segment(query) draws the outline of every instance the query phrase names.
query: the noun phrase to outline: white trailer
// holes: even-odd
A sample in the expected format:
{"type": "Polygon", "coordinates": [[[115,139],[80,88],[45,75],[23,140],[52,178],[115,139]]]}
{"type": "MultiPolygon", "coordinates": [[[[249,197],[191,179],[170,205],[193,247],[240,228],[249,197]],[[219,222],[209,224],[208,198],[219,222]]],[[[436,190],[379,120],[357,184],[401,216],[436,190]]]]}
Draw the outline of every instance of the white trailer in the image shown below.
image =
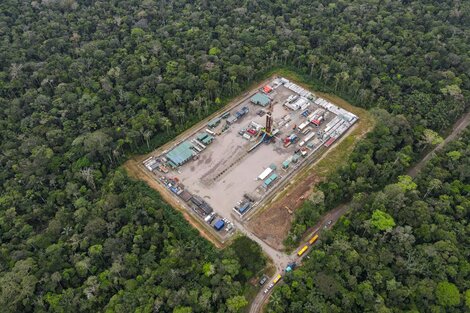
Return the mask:
{"type": "Polygon", "coordinates": [[[208,129],[204,130],[209,134],[213,136],[217,135],[212,131],[208,129]]]}
{"type": "Polygon", "coordinates": [[[258,177],[258,180],[264,180],[266,178],[272,173],[273,169],[272,169],[270,167],[266,168],[258,177]]]}
{"type": "Polygon", "coordinates": [[[304,138],[299,144],[300,148],[301,147],[304,145],[313,138],[314,138],[315,134],[313,131],[312,133],[311,133],[304,138]]]}
{"type": "Polygon", "coordinates": [[[199,145],[202,149],[204,149],[207,147],[197,139],[195,139],[194,142],[199,145]]]}
{"type": "Polygon", "coordinates": [[[302,131],[308,126],[310,122],[308,121],[307,121],[303,123],[298,126],[298,130],[301,131],[302,131]]]}

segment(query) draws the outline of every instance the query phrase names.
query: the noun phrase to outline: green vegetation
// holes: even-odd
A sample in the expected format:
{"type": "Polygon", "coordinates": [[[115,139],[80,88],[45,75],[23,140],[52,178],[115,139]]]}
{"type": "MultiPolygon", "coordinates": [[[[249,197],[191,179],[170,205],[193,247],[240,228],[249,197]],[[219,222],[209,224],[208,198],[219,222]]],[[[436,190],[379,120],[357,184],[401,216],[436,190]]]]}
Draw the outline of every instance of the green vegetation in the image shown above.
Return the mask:
{"type": "MultiPolygon", "coordinates": [[[[299,209],[295,213],[293,227],[285,243],[290,246],[295,246],[302,236],[304,231],[315,224],[322,213],[333,208],[342,202],[351,199],[356,195],[377,190],[385,185],[395,177],[409,167],[411,160],[417,156],[413,151],[413,130],[410,124],[404,116],[394,116],[381,109],[371,110],[376,118],[377,124],[373,131],[367,134],[365,138],[358,143],[350,155],[346,165],[340,167],[318,186],[317,194],[321,193],[321,197],[310,199],[299,209]]],[[[404,180],[403,184],[408,183],[404,180]]]]}
{"type": "Polygon", "coordinates": [[[436,297],[439,304],[440,305],[444,307],[451,306],[455,306],[459,305],[460,301],[460,296],[458,288],[453,283],[445,282],[441,282],[437,284],[436,291],[436,297]]]}
{"type": "MultiPolygon", "coordinates": [[[[232,248],[216,252],[149,188],[129,180],[118,168],[130,154],[151,150],[213,112],[272,69],[281,67],[295,70],[301,78],[312,82],[318,90],[334,93],[362,108],[376,107],[377,127],[356,147],[348,162],[318,188],[324,193],[324,210],[351,199],[367,199],[401,174],[419,154],[440,140],[439,135],[468,107],[469,83],[468,1],[297,1],[265,0],[240,2],[231,0],[196,1],[114,0],[21,1],[3,0],[0,5],[0,304],[3,312],[152,312],[222,312],[243,310],[247,277],[265,263],[242,260],[232,248]]],[[[456,285],[461,295],[470,287],[461,282],[468,274],[464,256],[458,254],[459,241],[466,237],[463,224],[451,231],[446,224],[452,215],[465,219],[468,204],[455,198],[464,195],[468,170],[467,153],[456,145],[449,155],[450,165],[460,169],[458,178],[454,169],[438,170],[432,181],[417,183],[418,190],[405,190],[395,185],[385,191],[401,197],[394,200],[398,205],[417,193],[427,196],[413,205],[420,212],[429,206],[437,211],[424,214],[423,226],[415,236],[433,247],[431,256],[410,265],[428,270],[410,283],[427,276],[413,286],[424,296],[418,307],[435,306],[435,284],[447,281],[456,285]],[[439,215],[433,225],[425,219],[439,215]],[[434,197],[449,185],[450,191],[434,197]],[[434,236],[444,242],[434,244],[434,236]]],[[[360,308],[383,300],[372,297],[376,281],[387,284],[397,306],[405,304],[407,282],[392,281],[388,271],[369,278],[358,266],[349,271],[348,281],[358,281],[360,308]]],[[[325,290],[331,293],[344,285],[332,283],[330,269],[339,263],[331,259],[320,279],[325,290]]],[[[392,216],[396,224],[392,231],[403,225],[400,209],[391,212],[387,205],[374,207],[392,216]]],[[[299,234],[312,225],[312,217],[307,210],[298,224],[299,234]]],[[[394,255],[376,251],[382,263],[375,263],[378,268],[394,255]]],[[[322,307],[299,305],[294,311],[316,311],[322,307]]],[[[334,306],[348,310],[353,300],[347,298],[334,306]]],[[[357,221],[370,220],[372,213],[361,201],[365,216],[357,221]]],[[[403,256],[395,261],[398,268],[411,257],[403,256]]],[[[251,247],[247,257],[255,257],[257,248],[251,247]]],[[[275,301],[291,306],[276,293],[275,301]]],[[[350,262],[356,261],[356,253],[348,251],[350,262]]],[[[349,221],[351,229],[357,229],[360,222],[349,221]]],[[[458,310],[459,304],[446,309],[458,310]]]]}
{"type": "MultiPolygon", "coordinates": [[[[314,3],[308,8],[299,5],[298,13],[309,12],[316,28],[307,37],[311,39],[313,32],[317,44],[312,52],[304,56],[310,70],[298,75],[302,77],[310,76],[320,90],[338,94],[357,106],[376,107],[387,110],[390,115],[376,110],[377,126],[353,151],[346,165],[338,163],[336,174],[332,175],[318,187],[325,195],[324,205],[313,207],[306,205],[296,211],[291,231],[284,243],[289,247],[296,246],[303,235],[302,231],[315,225],[322,213],[352,199],[355,194],[373,192],[382,188],[400,174],[427,149],[442,142],[439,132],[444,131],[468,106],[470,84],[468,74],[470,63],[468,39],[443,35],[453,30],[462,34],[468,29],[468,12],[469,4],[456,5],[449,1],[413,1],[389,2],[379,5],[363,0],[354,2],[314,3]],[[452,45],[452,51],[439,49],[444,42],[448,48],[452,45]],[[439,41],[427,40],[437,34],[441,34],[439,41]],[[454,64],[448,60],[454,57],[460,61],[454,64]],[[457,17],[454,10],[463,13],[457,17]],[[362,85],[363,81],[368,81],[367,86],[362,85]],[[448,56],[447,61],[440,57],[448,56]],[[332,58],[331,62],[323,61],[332,58]]],[[[330,168],[334,168],[335,162],[325,162],[330,168]]]]}
{"type": "MultiPolygon", "coordinates": [[[[100,197],[92,202],[86,200],[87,189],[70,186],[69,190],[75,194],[74,210],[59,209],[40,235],[31,236],[26,246],[10,255],[5,254],[8,244],[4,244],[2,258],[10,263],[13,268],[0,277],[1,294],[0,301],[4,312],[42,311],[46,309],[56,312],[95,311],[118,312],[139,310],[145,312],[155,308],[167,312],[208,312],[226,308],[231,312],[235,312],[247,304],[243,294],[248,278],[265,265],[257,245],[243,237],[236,240],[234,247],[219,252],[198,236],[197,231],[187,225],[181,217],[144,184],[130,181],[122,171],[117,171],[104,181],[100,197]],[[238,250],[241,244],[250,248],[241,258],[238,250]],[[43,280],[36,278],[42,273],[43,280]],[[38,255],[34,251],[45,251],[38,255]],[[37,293],[41,300],[37,304],[37,293]]],[[[3,238],[15,241],[19,236],[28,234],[32,229],[18,217],[18,211],[12,207],[3,214],[0,227],[9,231],[2,234],[3,238]]]]}
{"type": "Polygon", "coordinates": [[[373,212],[370,222],[371,225],[381,231],[389,230],[393,228],[395,226],[395,222],[392,216],[378,209],[373,212]]]}
{"type": "Polygon", "coordinates": [[[322,232],[321,244],[312,251],[302,267],[285,277],[286,284],[276,289],[269,306],[268,312],[456,312],[464,312],[468,302],[470,275],[470,259],[468,217],[470,209],[470,128],[462,138],[449,144],[447,148],[431,160],[412,185],[408,176],[400,176],[395,183],[387,185],[383,190],[355,197],[351,204],[355,209],[347,218],[343,218],[333,230],[322,232]],[[458,152],[461,157],[457,160],[448,157],[449,152],[458,152]],[[465,297],[465,301],[461,301],[461,295],[465,297]]]}

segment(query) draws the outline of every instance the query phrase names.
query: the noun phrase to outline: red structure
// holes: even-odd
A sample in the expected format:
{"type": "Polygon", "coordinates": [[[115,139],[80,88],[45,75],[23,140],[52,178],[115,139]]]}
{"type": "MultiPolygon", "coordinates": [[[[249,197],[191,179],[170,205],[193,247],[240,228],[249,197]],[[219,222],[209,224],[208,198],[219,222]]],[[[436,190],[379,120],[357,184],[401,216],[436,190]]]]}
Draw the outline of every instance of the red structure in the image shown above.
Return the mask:
{"type": "Polygon", "coordinates": [[[337,138],[332,137],[324,144],[325,147],[329,147],[332,143],[333,144],[336,139],[337,138]]]}
{"type": "Polygon", "coordinates": [[[263,89],[264,93],[268,94],[269,93],[273,90],[272,87],[269,86],[269,85],[265,85],[263,89]]]}

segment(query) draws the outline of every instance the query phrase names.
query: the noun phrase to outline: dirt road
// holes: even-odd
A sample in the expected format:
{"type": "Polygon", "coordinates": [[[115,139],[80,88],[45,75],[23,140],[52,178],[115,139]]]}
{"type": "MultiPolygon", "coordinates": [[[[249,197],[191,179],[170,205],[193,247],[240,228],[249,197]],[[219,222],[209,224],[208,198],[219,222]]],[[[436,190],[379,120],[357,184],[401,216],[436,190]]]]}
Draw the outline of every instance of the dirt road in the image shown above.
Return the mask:
{"type": "MultiPolygon", "coordinates": [[[[448,143],[456,138],[470,123],[470,112],[468,112],[458,120],[454,125],[451,133],[446,137],[444,141],[428,153],[414,166],[406,173],[414,178],[429,160],[441,149],[448,143]]],[[[300,248],[304,246],[306,241],[315,233],[319,231],[324,227],[331,227],[338,221],[340,217],[347,213],[349,208],[348,203],[337,207],[324,215],[319,223],[309,231],[307,236],[303,239],[304,244],[300,244],[300,248]]],[[[276,267],[277,271],[273,277],[279,274],[284,275],[283,271],[288,263],[295,261],[296,263],[300,263],[304,256],[308,254],[308,252],[301,257],[296,256],[299,249],[288,255],[280,252],[268,253],[276,267]]],[[[258,294],[253,301],[250,308],[250,313],[257,313],[262,312],[263,307],[268,300],[274,288],[273,288],[266,293],[264,293],[264,287],[258,294]]],[[[271,250],[275,250],[260,240],[263,244],[262,247],[264,251],[271,250]]]]}
{"type": "Polygon", "coordinates": [[[455,139],[470,123],[470,110],[460,118],[454,125],[450,134],[438,145],[432,150],[428,153],[416,164],[407,172],[407,176],[408,175],[414,178],[421,171],[424,166],[435,154],[437,152],[443,148],[447,143],[455,139]]]}
{"type": "Polygon", "coordinates": [[[292,261],[292,256],[284,253],[273,248],[266,243],[261,239],[254,234],[249,230],[246,227],[243,223],[237,220],[232,221],[238,229],[238,230],[251,239],[256,242],[260,245],[264,253],[273,260],[273,264],[274,264],[277,272],[282,271],[282,269],[286,267],[288,263],[292,261]]]}
{"type": "MultiPolygon", "coordinates": [[[[259,243],[264,251],[272,250],[272,253],[267,253],[272,259],[276,267],[276,272],[273,276],[270,281],[266,283],[266,287],[261,289],[253,301],[250,308],[250,313],[256,313],[261,312],[264,305],[267,301],[274,288],[270,289],[267,293],[264,292],[267,286],[271,283],[273,278],[280,274],[284,277],[284,271],[289,263],[294,262],[299,265],[302,260],[308,253],[304,253],[300,258],[297,254],[298,250],[305,245],[305,243],[300,245],[301,246],[289,255],[282,252],[277,251],[249,232],[246,235],[259,243]],[[262,242],[261,244],[250,236],[253,236],[262,242]]],[[[304,241],[308,241],[314,233],[317,233],[326,227],[331,228],[339,219],[342,216],[347,212],[349,207],[346,205],[342,205],[325,214],[319,223],[313,227],[304,241]]]]}

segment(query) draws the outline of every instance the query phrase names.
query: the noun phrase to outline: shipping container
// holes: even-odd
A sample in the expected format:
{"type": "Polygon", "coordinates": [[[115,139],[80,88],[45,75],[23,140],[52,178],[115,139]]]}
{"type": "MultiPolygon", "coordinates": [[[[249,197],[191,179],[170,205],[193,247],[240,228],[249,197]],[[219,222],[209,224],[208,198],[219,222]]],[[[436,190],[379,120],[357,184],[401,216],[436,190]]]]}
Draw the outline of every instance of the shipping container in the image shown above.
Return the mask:
{"type": "Polygon", "coordinates": [[[211,135],[215,136],[215,133],[212,131],[208,129],[206,129],[206,132],[211,135]]]}
{"type": "Polygon", "coordinates": [[[209,222],[211,218],[216,214],[214,212],[210,214],[205,217],[204,220],[205,222],[209,222]]]}
{"type": "Polygon", "coordinates": [[[273,181],[277,179],[278,177],[279,176],[275,173],[274,173],[268,178],[272,179],[270,180],[273,181]]]}
{"type": "Polygon", "coordinates": [[[237,121],[237,117],[235,116],[231,116],[227,118],[226,122],[230,125],[236,122],[237,121]]]}
{"type": "Polygon", "coordinates": [[[269,168],[267,168],[258,176],[258,180],[264,180],[267,176],[268,178],[268,176],[273,170],[274,169],[267,167],[269,168]]]}
{"type": "Polygon", "coordinates": [[[307,135],[299,145],[299,146],[303,147],[302,146],[305,144],[313,138],[314,138],[315,133],[310,133],[312,134],[307,135]]]}
{"type": "Polygon", "coordinates": [[[246,203],[242,205],[239,209],[239,212],[242,214],[246,212],[251,206],[251,203],[250,202],[246,202],[246,203]]]}
{"type": "Polygon", "coordinates": [[[301,131],[305,129],[309,124],[309,121],[307,121],[303,123],[298,126],[298,130],[301,131]]]}
{"type": "Polygon", "coordinates": [[[332,137],[323,145],[326,147],[332,146],[330,145],[333,144],[336,139],[337,138],[332,137]]]}
{"type": "Polygon", "coordinates": [[[198,152],[202,152],[202,149],[199,147],[198,147],[197,143],[196,145],[191,146],[198,152]]]}
{"type": "Polygon", "coordinates": [[[323,116],[321,115],[315,118],[311,121],[312,123],[313,124],[317,126],[320,126],[322,124],[323,120],[323,116]]]}
{"type": "Polygon", "coordinates": [[[306,135],[312,131],[312,129],[310,128],[308,128],[303,131],[302,132],[303,135],[306,135]]]}
{"type": "Polygon", "coordinates": [[[207,148],[206,147],[204,144],[199,141],[199,140],[196,139],[193,141],[203,149],[207,148]]]}

